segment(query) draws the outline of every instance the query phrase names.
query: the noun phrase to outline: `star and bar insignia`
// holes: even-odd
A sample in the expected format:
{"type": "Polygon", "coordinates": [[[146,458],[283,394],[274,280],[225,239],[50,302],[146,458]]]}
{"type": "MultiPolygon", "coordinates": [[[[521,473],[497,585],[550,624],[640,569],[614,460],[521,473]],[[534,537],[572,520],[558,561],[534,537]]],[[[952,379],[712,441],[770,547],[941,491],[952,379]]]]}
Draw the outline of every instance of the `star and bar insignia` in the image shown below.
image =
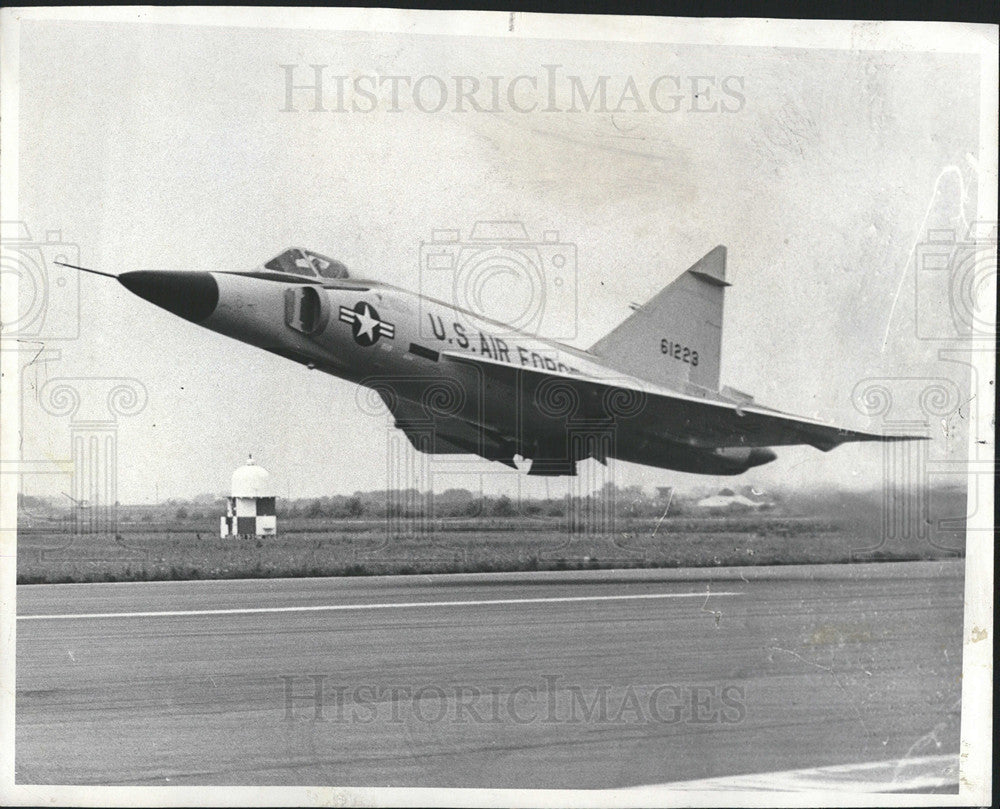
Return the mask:
{"type": "Polygon", "coordinates": [[[393,324],[386,321],[381,320],[376,310],[368,302],[360,301],[352,308],[340,305],[340,321],[352,324],[352,332],[355,342],[364,347],[374,345],[380,337],[394,339],[395,328],[393,324]]]}

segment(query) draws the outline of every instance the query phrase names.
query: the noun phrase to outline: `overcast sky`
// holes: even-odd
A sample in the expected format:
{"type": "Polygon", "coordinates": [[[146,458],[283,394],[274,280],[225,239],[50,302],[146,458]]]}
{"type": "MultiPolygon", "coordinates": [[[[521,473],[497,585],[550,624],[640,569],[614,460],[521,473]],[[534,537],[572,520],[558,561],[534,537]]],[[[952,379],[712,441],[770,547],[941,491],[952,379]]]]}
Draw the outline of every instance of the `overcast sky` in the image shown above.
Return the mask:
{"type": "MultiPolygon", "coordinates": [[[[970,55],[515,39],[143,25],[25,22],[20,45],[20,216],[36,242],[58,229],[86,264],[109,272],[143,269],[234,270],[250,268],[294,243],[340,259],[357,275],[418,289],[420,244],[438,228],[469,230],[477,220],[521,220],[533,238],[553,230],[576,247],[577,347],[588,346],[718,243],[730,250],[721,379],[768,405],[851,428],[880,431],[884,425],[854,408],[851,391],[867,378],[945,379],[968,390],[964,365],[939,358],[940,342],[919,337],[949,332],[952,313],[939,292],[921,292],[914,251],[932,228],[964,230],[976,218],[980,121],[978,62],[970,55]],[[286,112],[286,64],[299,84],[311,81],[313,64],[325,65],[327,109],[336,107],[334,76],[373,76],[439,77],[449,91],[448,104],[435,113],[437,80],[425,80],[419,98],[402,88],[396,112],[385,89],[375,112],[350,111],[367,100],[347,94],[346,112],[313,112],[311,91],[294,91],[295,112],[286,112]],[[501,77],[499,112],[455,111],[455,76],[477,77],[481,105],[490,106],[489,76],[501,77]],[[608,109],[572,112],[574,75],[588,91],[607,75],[608,109]],[[661,111],[648,102],[651,85],[661,74],[680,78],[658,86],[661,111]],[[621,99],[631,76],[640,101],[621,99]]],[[[227,490],[231,471],[251,452],[274,475],[281,495],[314,496],[386,487],[387,420],[359,411],[356,387],[195,326],[129,294],[112,280],[80,277],[81,320],[77,339],[46,342],[59,353],[40,378],[127,377],[142,381],[149,399],[140,413],[119,419],[118,493],[124,503],[227,490]]],[[[878,487],[883,477],[881,446],[859,444],[824,453],[811,448],[781,448],[778,461],[725,483],[878,487]]],[[[25,458],[69,458],[69,419],[50,416],[27,391],[24,404],[25,458]]],[[[443,475],[434,486],[559,495],[567,483],[532,479],[485,461],[465,466],[486,475],[443,475]]],[[[617,463],[614,477],[620,485],[722,485],[724,481],[617,463]]],[[[965,458],[967,435],[962,418],[930,419],[933,458],[965,458]]],[[[900,392],[890,418],[924,420],[911,382],[889,385],[900,392]]],[[[59,476],[27,476],[22,489],[31,494],[57,493],[68,486],[59,476]]]]}

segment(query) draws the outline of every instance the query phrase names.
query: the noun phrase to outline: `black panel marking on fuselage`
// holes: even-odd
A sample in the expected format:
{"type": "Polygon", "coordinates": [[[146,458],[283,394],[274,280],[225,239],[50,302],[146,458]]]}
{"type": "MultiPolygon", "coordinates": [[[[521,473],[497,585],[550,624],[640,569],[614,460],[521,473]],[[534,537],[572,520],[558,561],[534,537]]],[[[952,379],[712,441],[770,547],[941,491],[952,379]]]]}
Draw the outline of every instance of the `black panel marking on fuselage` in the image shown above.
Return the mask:
{"type": "Polygon", "coordinates": [[[415,355],[435,362],[439,361],[439,352],[434,351],[414,343],[411,343],[409,347],[409,352],[415,355]]]}

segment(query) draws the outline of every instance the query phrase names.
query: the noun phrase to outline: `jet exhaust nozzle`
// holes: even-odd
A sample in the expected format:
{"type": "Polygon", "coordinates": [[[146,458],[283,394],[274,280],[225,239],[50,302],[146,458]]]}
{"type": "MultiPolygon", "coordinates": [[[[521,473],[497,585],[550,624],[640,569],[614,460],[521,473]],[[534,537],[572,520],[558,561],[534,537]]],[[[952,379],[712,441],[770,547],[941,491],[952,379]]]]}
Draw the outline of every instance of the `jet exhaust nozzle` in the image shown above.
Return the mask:
{"type": "Polygon", "coordinates": [[[738,474],[751,468],[769,463],[778,457],[772,449],[764,447],[762,448],[724,448],[716,450],[713,454],[714,463],[709,466],[720,465],[723,470],[722,474],[738,474]]]}
{"type": "Polygon", "coordinates": [[[130,291],[152,303],[192,322],[199,323],[207,319],[216,309],[219,298],[218,284],[209,272],[160,271],[133,271],[120,274],[117,279],[130,291]]]}
{"type": "Polygon", "coordinates": [[[754,448],[751,452],[748,461],[750,467],[760,466],[776,460],[777,454],[769,448],[754,448]]]}

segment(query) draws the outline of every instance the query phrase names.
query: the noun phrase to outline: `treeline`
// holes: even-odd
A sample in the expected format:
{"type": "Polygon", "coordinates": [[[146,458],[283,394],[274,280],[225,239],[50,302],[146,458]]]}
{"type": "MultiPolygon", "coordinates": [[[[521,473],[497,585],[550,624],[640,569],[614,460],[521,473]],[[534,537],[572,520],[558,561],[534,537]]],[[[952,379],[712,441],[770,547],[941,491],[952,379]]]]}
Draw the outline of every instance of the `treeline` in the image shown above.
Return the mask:
{"type": "MultiPolygon", "coordinates": [[[[937,486],[888,500],[882,491],[817,490],[813,491],[769,491],[764,495],[744,486],[720,489],[709,508],[702,502],[706,494],[663,491],[652,495],[638,486],[620,487],[608,483],[604,488],[587,496],[548,498],[515,498],[505,495],[484,495],[465,489],[449,489],[439,493],[423,492],[414,489],[384,490],[311,498],[276,498],[276,512],[279,518],[357,520],[391,517],[466,518],[562,518],[580,514],[582,510],[611,510],[618,518],[662,518],[762,512],[793,516],[828,516],[843,521],[875,524],[899,511],[901,517],[921,505],[933,516],[962,519],[966,509],[966,488],[959,486],[937,486]]],[[[216,519],[226,512],[226,499],[212,494],[188,499],[172,498],[160,504],[111,506],[118,519],[138,523],[216,519]]],[[[62,521],[74,518],[73,504],[53,498],[18,495],[19,520],[62,521]]]]}
{"type": "MultiPolygon", "coordinates": [[[[551,498],[512,498],[506,495],[490,496],[477,494],[465,489],[450,489],[440,493],[424,492],[413,489],[368,492],[313,498],[277,498],[276,513],[279,519],[355,519],[400,517],[468,518],[563,518],[584,510],[613,509],[616,516],[624,518],[654,518],[702,513],[697,504],[700,497],[685,495],[649,496],[639,486],[619,487],[609,484],[602,490],[587,496],[551,498]]],[[[220,498],[214,504],[176,502],[172,516],[177,519],[192,519],[225,512],[225,500],[220,498]]],[[[733,503],[724,510],[729,513],[741,513],[754,510],[752,505],[733,503]]],[[[773,508],[773,502],[763,502],[756,506],[763,511],[773,508]]]]}
{"type": "MultiPolygon", "coordinates": [[[[582,510],[613,510],[616,517],[625,518],[659,518],[704,513],[696,504],[705,495],[664,491],[651,495],[638,486],[619,487],[609,482],[600,490],[586,496],[547,498],[513,498],[507,495],[485,495],[456,487],[437,493],[419,491],[415,489],[384,490],[311,498],[276,498],[276,513],[279,518],[357,520],[391,517],[476,518],[560,518],[580,514],[582,510]]],[[[134,505],[116,505],[117,519],[138,523],[215,519],[226,512],[226,498],[204,494],[190,499],[172,498],[160,504],[134,505]]],[[[46,515],[49,519],[71,518],[72,505],[56,499],[19,496],[20,514],[25,517],[46,515]]],[[[721,495],[743,494],[760,501],[753,505],[734,503],[723,510],[730,513],[741,513],[753,510],[770,510],[782,499],[769,496],[766,503],[745,486],[738,491],[723,488],[721,495]]]]}

